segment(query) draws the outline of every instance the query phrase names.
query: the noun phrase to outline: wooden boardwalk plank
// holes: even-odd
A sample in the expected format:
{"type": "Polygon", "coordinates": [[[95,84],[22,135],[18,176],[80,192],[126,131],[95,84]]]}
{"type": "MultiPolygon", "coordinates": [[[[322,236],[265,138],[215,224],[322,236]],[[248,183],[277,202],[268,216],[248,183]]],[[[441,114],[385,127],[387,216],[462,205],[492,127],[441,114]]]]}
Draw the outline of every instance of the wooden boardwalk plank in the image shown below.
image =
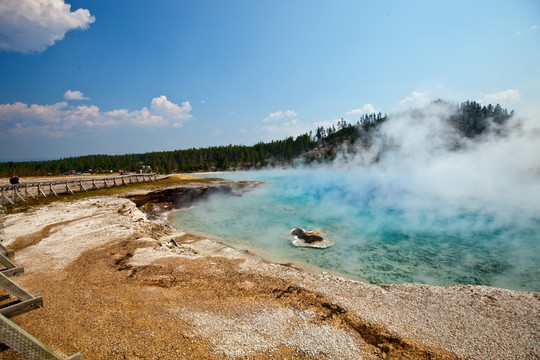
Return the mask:
{"type": "MultiPolygon", "coordinates": [[[[6,301],[13,297],[18,298],[14,301],[0,304],[0,352],[10,347],[28,359],[50,360],[65,359],[56,353],[9,319],[10,318],[34,310],[43,306],[43,300],[41,294],[33,295],[8,278],[23,271],[23,267],[14,265],[6,256],[14,254],[0,243],[0,263],[7,268],[0,271],[0,286],[11,295],[4,294],[0,297],[0,301],[6,301]]],[[[82,356],[78,353],[66,359],[70,360],[82,360],[82,356]]]]}
{"type": "MultiPolygon", "coordinates": [[[[60,356],[37,339],[3,315],[0,315],[0,341],[12,348],[22,355],[29,359],[56,360],[63,360],[63,357],[60,356]]],[[[76,354],[77,357],[71,357],[68,359],[81,359],[80,354],[76,354]]]]}
{"type": "Polygon", "coordinates": [[[22,266],[16,266],[12,268],[8,268],[1,270],[0,271],[0,272],[4,274],[5,276],[10,277],[16,276],[21,274],[24,273],[24,267],[22,266]]]}
{"type": "Polygon", "coordinates": [[[18,285],[14,282],[8,277],[1,272],[0,273],[0,286],[10,293],[14,296],[23,301],[28,300],[33,298],[33,296],[27,291],[18,285]]]}
{"type": "Polygon", "coordinates": [[[37,294],[30,299],[23,301],[18,300],[7,304],[3,304],[0,308],[0,314],[8,318],[11,318],[22,314],[39,308],[43,306],[43,300],[41,295],[37,294]]]}

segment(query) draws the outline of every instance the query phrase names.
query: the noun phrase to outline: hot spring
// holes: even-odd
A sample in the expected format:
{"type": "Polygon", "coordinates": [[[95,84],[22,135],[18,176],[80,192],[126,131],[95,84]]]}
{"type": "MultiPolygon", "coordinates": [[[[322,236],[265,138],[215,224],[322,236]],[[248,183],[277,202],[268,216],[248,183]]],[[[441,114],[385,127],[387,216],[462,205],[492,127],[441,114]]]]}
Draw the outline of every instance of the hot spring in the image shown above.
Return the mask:
{"type": "MultiPolygon", "coordinates": [[[[260,180],[268,182],[240,196],[216,195],[190,208],[175,212],[170,218],[180,228],[191,232],[210,236],[234,247],[251,250],[270,260],[314,267],[374,284],[417,283],[437,285],[471,284],[492,286],[525,291],[540,291],[540,221],[535,212],[527,213],[518,206],[498,208],[496,204],[487,204],[480,198],[465,202],[461,199],[438,197],[400,180],[361,168],[344,170],[332,168],[316,168],[300,170],[284,170],[219,173],[219,177],[236,180],[260,180]],[[323,228],[335,242],[334,246],[327,249],[298,248],[292,245],[289,231],[297,226],[306,229],[323,228]]],[[[403,175],[402,180],[411,178],[403,175]]]]}
{"type": "Polygon", "coordinates": [[[176,212],[172,217],[179,228],[214,237],[235,247],[250,249],[270,260],[308,265],[375,284],[406,283],[410,282],[437,285],[472,284],[528,291],[540,291],[540,123],[535,119],[510,119],[503,129],[492,123],[491,130],[476,138],[463,137],[446,119],[451,115],[445,106],[432,105],[420,111],[409,111],[390,117],[374,135],[372,145],[355,150],[344,148],[333,162],[291,169],[225,173],[218,175],[235,180],[260,180],[268,183],[240,196],[215,196],[189,209],[176,212]],[[289,230],[298,227],[307,230],[323,228],[336,244],[328,249],[297,248],[290,243],[289,230]]]}

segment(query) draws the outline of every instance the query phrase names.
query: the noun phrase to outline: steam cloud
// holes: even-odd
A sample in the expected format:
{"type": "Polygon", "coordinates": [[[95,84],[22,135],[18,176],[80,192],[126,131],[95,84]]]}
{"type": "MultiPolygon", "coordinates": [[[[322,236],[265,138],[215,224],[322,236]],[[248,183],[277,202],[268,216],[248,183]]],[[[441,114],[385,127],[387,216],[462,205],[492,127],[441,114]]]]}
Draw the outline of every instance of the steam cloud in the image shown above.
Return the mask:
{"type": "Polygon", "coordinates": [[[353,152],[343,150],[332,164],[309,165],[294,169],[274,169],[226,174],[230,178],[241,180],[269,180],[271,184],[241,198],[216,198],[184,215],[180,221],[194,222],[204,232],[212,229],[211,234],[229,239],[232,245],[243,246],[234,239],[245,238],[244,246],[275,254],[266,256],[307,263],[359,277],[374,283],[417,282],[445,285],[460,283],[489,285],[522,290],[540,291],[540,272],[537,266],[540,256],[540,165],[536,157],[540,152],[540,131],[531,120],[511,118],[504,131],[493,124],[490,131],[475,139],[465,138],[446,122],[452,109],[442,104],[432,104],[420,110],[412,110],[391,116],[381,127],[371,148],[353,152]],[[324,228],[337,240],[335,246],[323,252],[292,251],[282,239],[293,227],[324,228]]]}
{"type": "Polygon", "coordinates": [[[404,207],[414,206],[416,202],[426,198],[457,206],[470,207],[473,211],[488,210],[502,212],[506,209],[512,209],[537,215],[540,208],[540,162],[537,156],[540,152],[540,130],[529,120],[513,118],[508,121],[506,133],[500,136],[500,132],[489,131],[480,138],[476,139],[463,138],[446,120],[452,115],[451,111],[445,104],[432,104],[422,110],[410,111],[392,116],[383,125],[374,147],[369,154],[380,154],[380,161],[368,167],[358,165],[365,163],[365,154],[360,158],[354,158],[346,162],[336,162],[333,166],[337,168],[345,166],[352,171],[370,172],[381,183],[388,187],[396,184],[408,194],[404,207]]]}

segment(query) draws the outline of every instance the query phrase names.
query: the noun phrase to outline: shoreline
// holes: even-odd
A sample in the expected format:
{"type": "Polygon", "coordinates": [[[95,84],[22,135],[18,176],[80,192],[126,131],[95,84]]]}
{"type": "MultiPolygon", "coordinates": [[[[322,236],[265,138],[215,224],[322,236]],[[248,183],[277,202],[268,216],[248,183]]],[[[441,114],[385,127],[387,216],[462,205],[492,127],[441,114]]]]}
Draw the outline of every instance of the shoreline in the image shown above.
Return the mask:
{"type": "MultiPolygon", "coordinates": [[[[368,284],[370,283],[366,280],[359,277],[355,277],[352,275],[341,273],[310,264],[292,261],[287,259],[281,259],[276,256],[272,257],[271,253],[265,254],[263,249],[247,246],[236,246],[228,244],[227,241],[221,238],[200,232],[183,229],[174,225],[172,221],[170,221],[169,216],[174,212],[180,209],[173,209],[167,214],[166,219],[168,225],[182,232],[186,232],[193,236],[205,238],[215,242],[239,251],[246,252],[260,258],[261,261],[289,267],[293,267],[303,271],[309,272],[315,274],[330,275],[332,276],[345,278],[349,280],[356,281],[368,284]]],[[[394,284],[384,284],[387,285],[396,285],[394,284]]]]}
{"type": "MultiPolygon", "coordinates": [[[[492,288],[528,292],[539,292],[534,282],[519,284],[522,286],[512,286],[519,282],[515,279],[511,279],[515,281],[497,281],[497,277],[489,278],[473,279],[474,273],[471,277],[473,281],[469,278],[464,281],[456,280],[457,276],[453,278],[433,275],[433,277],[425,276],[415,278],[415,274],[411,271],[412,275],[409,280],[398,282],[401,278],[382,282],[381,278],[371,282],[369,278],[371,274],[365,272],[361,275],[352,271],[347,272],[348,268],[342,267],[337,270],[323,267],[326,263],[321,266],[316,265],[316,260],[309,262],[312,258],[305,257],[301,259],[297,256],[297,261],[291,256],[287,258],[287,254],[269,251],[264,248],[266,244],[254,242],[250,237],[245,237],[239,241],[236,233],[228,232],[222,239],[214,227],[212,234],[207,233],[201,221],[198,225],[200,229],[195,228],[192,232],[198,236],[207,237],[215,241],[221,242],[229,246],[250,251],[258,255],[265,260],[282,264],[291,264],[306,271],[322,273],[321,272],[329,273],[335,276],[342,277],[375,285],[381,286],[401,284],[411,284],[441,286],[470,285],[486,286],[492,288]],[[308,262],[301,262],[307,258],[308,262]]],[[[167,221],[171,226],[175,226],[173,221],[170,216],[173,212],[184,210],[182,209],[173,209],[167,217],[167,221]]],[[[282,231],[272,239],[277,239],[282,242],[285,242],[282,231]]],[[[183,231],[190,231],[180,225],[178,228],[183,231]]],[[[291,249],[296,250],[292,245],[291,249]]],[[[316,253],[320,250],[314,250],[316,253]]]]}
{"type": "Polygon", "coordinates": [[[15,262],[25,266],[25,273],[15,280],[31,292],[43,294],[45,307],[17,317],[13,320],[55,350],[65,354],[81,352],[85,359],[120,358],[261,358],[296,358],[301,359],[346,358],[501,358],[512,359],[540,357],[540,294],[471,285],[443,286],[408,284],[378,286],[347,278],[267,261],[252,252],[233,248],[205,237],[192,235],[157,221],[150,220],[129,200],[111,195],[41,206],[24,213],[8,215],[5,220],[6,246],[15,249],[15,262]]]}
{"type": "MultiPolygon", "coordinates": [[[[257,256],[263,261],[287,266],[291,266],[308,272],[326,274],[338,277],[343,277],[351,280],[363,282],[369,284],[367,280],[360,277],[349,274],[342,273],[323,268],[318,266],[305,263],[297,262],[286,259],[281,259],[277,257],[272,257],[270,253],[266,254],[262,249],[248,246],[235,246],[227,244],[225,240],[218,237],[200,232],[192,231],[191,234],[195,236],[207,238],[224,245],[241,251],[246,251],[257,256]]],[[[169,217],[175,212],[183,209],[170,208],[160,214],[163,223],[183,232],[187,230],[175,226],[169,217]]],[[[223,180],[227,182],[238,183],[249,189],[253,186],[260,186],[267,183],[263,181],[255,181],[251,180],[245,181],[223,180]]],[[[227,172],[223,171],[217,172],[202,172],[190,174],[196,176],[201,174],[206,175],[218,175],[227,172]]]]}

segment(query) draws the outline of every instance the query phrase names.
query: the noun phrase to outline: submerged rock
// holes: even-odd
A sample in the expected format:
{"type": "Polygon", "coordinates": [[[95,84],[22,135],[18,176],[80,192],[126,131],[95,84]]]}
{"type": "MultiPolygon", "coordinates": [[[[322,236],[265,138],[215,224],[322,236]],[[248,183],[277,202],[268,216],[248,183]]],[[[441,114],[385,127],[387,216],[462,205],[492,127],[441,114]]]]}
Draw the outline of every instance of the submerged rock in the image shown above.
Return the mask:
{"type": "Polygon", "coordinates": [[[298,247],[328,248],[334,244],[334,240],[324,238],[325,234],[322,230],[306,231],[300,228],[295,228],[290,231],[290,235],[294,237],[293,244],[298,247]]]}

